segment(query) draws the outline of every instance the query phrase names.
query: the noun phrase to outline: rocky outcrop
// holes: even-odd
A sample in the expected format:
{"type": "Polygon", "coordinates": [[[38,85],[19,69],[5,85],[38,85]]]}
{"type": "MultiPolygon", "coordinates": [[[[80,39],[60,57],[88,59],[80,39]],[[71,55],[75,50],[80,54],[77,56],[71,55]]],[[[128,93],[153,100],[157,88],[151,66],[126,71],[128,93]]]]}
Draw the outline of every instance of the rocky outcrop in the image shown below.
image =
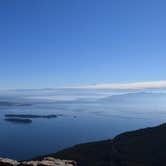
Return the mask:
{"type": "Polygon", "coordinates": [[[5,158],[0,158],[0,166],[77,166],[76,162],[71,160],[64,160],[56,159],[52,157],[46,157],[42,160],[29,161],[19,162],[18,161],[5,158]]]}
{"type": "Polygon", "coordinates": [[[20,163],[15,160],[13,160],[5,158],[0,158],[0,166],[15,166],[20,165],[18,164],[20,163]]]}

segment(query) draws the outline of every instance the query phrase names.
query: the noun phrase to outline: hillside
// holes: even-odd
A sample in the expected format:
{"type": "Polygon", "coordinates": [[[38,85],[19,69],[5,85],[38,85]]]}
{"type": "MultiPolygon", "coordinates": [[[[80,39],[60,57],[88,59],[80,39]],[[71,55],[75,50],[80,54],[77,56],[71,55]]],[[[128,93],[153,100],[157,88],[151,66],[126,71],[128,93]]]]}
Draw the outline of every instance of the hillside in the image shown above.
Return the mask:
{"type": "Polygon", "coordinates": [[[0,166],[7,166],[11,165],[12,166],[34,165],[57,166],[55,165],[78,166],[166,166],[166,156],[165,158],[166,151],[166,123],[156,127],[147,128],[121,134],[113,138],[115,139],[77,145],[73,147],[60,151],[56,153],[45,156],[39,157],[35,159],[30,161],[20,162],[13,160],[8,159],[0,158],[0,166]]]}
{"type": "Polygon", "coordinates": [[[166,156],[165,158],[166,151],[166,124],[161,125],[156,127],[147,128],[121,134],[111,140],[96,142],[77,145],[68,149],[63,150],[57,153],[49,155],[57,158],[66,159],[71,159],[77,161],[78,166],[115,166],[166,166],[166,156]]]}

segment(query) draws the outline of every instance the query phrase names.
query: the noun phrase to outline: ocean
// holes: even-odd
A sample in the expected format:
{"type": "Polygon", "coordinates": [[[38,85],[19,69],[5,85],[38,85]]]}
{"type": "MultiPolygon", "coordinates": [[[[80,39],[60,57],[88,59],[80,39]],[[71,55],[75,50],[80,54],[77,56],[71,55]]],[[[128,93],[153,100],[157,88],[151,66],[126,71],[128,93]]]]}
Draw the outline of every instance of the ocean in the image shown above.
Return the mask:
{"type": "Polygon", "coordinates": [[[1,91],[0,101],[5,101],[21,103],[31,103],[31,105],[25,105],[21,106],[17,105],[7,106],[0,106],[0,156],[20,160],[24,160],[47,154],[56,152],[57,151],[77,144],[94,141],[110,139],[118,134],[123,132],[156,125],[166,122],[166,94],[159,92],[126,91],[104,90],[58,90],[47,89],[43,90],[28,90],[6,91],[1,91]],[[5,114],[43,115],[62,115],[55,118],[32,118],[32,123],[15,123],[5,120],[5,114]]]}

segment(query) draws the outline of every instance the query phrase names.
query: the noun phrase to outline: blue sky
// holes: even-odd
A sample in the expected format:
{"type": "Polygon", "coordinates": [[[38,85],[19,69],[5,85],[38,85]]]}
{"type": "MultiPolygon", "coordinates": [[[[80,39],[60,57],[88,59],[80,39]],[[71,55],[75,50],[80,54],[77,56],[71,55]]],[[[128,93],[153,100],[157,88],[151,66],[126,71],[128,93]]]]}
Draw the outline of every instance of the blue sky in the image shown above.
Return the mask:
{"type": "Polygon", "coordinates": [[[166,49],[165,45],[166,41],[166,12],[165,8],[166,4],[166,0],[0,0],[0,89],[11,88],[49,88],[68,86],[115,83],[141,82],[165,80],[166,67],[166,49]]]}

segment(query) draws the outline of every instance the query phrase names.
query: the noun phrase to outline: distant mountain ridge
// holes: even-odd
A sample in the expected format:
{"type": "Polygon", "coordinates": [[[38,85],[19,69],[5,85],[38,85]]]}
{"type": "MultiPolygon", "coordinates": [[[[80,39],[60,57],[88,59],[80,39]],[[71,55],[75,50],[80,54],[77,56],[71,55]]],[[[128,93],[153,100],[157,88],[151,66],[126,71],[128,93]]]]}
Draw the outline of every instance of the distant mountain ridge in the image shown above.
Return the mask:
{"type": "Polygon", "coordinates": [[[100,99],[98,100],[101,102],[110,102],[114,101],[112,102],[119,101],[125,101],[137,99],[149,99],[153,98],[157,99],[164,98],[166,99],[166,93],[158,93],[142,92],[137,92],[135,93],[128,93],[124,94],[114,95],[100,99]]]}

